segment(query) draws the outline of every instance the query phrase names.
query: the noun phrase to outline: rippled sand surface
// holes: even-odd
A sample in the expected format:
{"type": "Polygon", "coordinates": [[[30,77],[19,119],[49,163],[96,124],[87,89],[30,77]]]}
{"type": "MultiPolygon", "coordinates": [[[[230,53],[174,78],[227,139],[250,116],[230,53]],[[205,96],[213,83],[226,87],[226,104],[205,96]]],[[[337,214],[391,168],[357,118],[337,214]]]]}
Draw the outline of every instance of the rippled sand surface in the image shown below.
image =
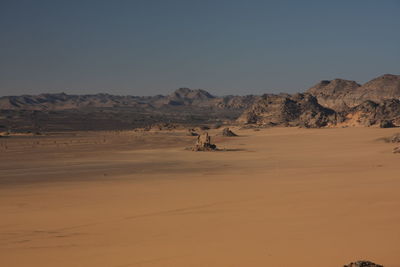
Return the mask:
{"type": "MultiPolygon", "coordinates": [[[[194,143],[195,137],[187,137],[183,131],[150,133],[131,132],[113,133],[84,133],[52,136],[0,138],[0,265],[10,267],[92,267],[166,266],[177,267],[203,266],[207,267],[262,266],[285,267],[338,267],[355,260],[366,259],[391,267],[400,267],[400,155],[391,152],[395,145],[378,140],[400,131],[395,129],[359,128],[319,129],[275,128],[258,131],[250,130],[235,130],[239,137],[215,137],[215,143],[227,151],[211,152],[192,152],[184,149],[194,143]]],[[[220,131],[212,130],[211,136],[220,131]]]]}

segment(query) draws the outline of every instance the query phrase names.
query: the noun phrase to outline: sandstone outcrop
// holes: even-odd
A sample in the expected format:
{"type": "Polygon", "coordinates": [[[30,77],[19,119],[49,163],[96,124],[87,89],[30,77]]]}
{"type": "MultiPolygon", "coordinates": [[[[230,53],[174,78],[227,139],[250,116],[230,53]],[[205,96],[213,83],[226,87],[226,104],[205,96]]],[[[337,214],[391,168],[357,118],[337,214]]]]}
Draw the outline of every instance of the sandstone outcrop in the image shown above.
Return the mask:
{"type": "Polygon", "coordinates": [[[217,149],[216,145],[211,143],[211,138],[207,132],[205,132],[197,137],[197,140],[195,146],[191,149],[194,151],[213,151],[217,150],[217,149]]]}

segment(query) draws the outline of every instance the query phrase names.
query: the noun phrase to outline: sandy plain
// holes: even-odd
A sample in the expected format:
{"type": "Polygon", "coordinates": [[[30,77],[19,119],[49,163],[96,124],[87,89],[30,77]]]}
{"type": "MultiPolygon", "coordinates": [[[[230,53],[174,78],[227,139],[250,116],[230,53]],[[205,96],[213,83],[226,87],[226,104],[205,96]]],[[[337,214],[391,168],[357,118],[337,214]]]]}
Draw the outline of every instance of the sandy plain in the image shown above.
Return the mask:
{"type": "Polygon", "coordinates": [[[192,144],[196,137],[187,137],[183,131],[146,133],[128,132],[79,133],[51,136],[0,138],[0,266],[11,267],[73,267],[190,266],[223,267],[227,266],[320,267],[337,267],[359,259],[367,259],[389,267],[400,267],[400,155],[391,153],[394,146],[377,139],[397,133],[398,129],[355,128],[308,129],[286,128],[273,128],[259,131],[249,130],[236,130],[240,137],[214,137],[215,143],[228,151],[214,152],[193,152],[183,149],[192,144]]]}

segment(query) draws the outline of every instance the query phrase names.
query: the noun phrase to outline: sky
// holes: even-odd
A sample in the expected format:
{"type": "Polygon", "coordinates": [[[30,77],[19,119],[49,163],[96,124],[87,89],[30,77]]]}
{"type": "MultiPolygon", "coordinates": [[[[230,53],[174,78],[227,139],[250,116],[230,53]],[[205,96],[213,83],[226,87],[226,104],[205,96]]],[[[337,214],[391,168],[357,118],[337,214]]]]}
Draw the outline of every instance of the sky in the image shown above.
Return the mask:
{"type": "Polygon", "coordinates": [[[243,0],[201,0],[108,0],[0,0],[0,95],[14,95],[64,92],[70,94],[109,93],[123,95],[144,95],[167,94],[179,87],[202,88],[216,95],[239,94],[254,94],[304,91],[319,81],[340,78],[352,80],[362,83],[386,73],[400,74],[400,0],[337,0],[333,1],[243,0]]]}

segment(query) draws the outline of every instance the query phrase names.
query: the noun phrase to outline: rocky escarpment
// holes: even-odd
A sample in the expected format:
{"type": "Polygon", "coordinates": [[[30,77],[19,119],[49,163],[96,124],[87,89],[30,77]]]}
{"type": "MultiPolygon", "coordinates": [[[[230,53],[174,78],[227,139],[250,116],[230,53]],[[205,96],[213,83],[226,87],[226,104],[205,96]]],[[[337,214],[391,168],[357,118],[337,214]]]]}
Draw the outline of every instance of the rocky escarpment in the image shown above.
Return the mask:
{"type": "Polygon", "coordinates": [[[310,128],[322,127],[334,124],[338,121],[338,114],[333,110],[320,105],[315,97],[309,94],[296,94],[294,95],[265,95],[258,101],[239,118],[238,121],[245,124],[255,124],[269,126],[274,126],[278,125],[285,126],[298,126],[310,128]]]}

